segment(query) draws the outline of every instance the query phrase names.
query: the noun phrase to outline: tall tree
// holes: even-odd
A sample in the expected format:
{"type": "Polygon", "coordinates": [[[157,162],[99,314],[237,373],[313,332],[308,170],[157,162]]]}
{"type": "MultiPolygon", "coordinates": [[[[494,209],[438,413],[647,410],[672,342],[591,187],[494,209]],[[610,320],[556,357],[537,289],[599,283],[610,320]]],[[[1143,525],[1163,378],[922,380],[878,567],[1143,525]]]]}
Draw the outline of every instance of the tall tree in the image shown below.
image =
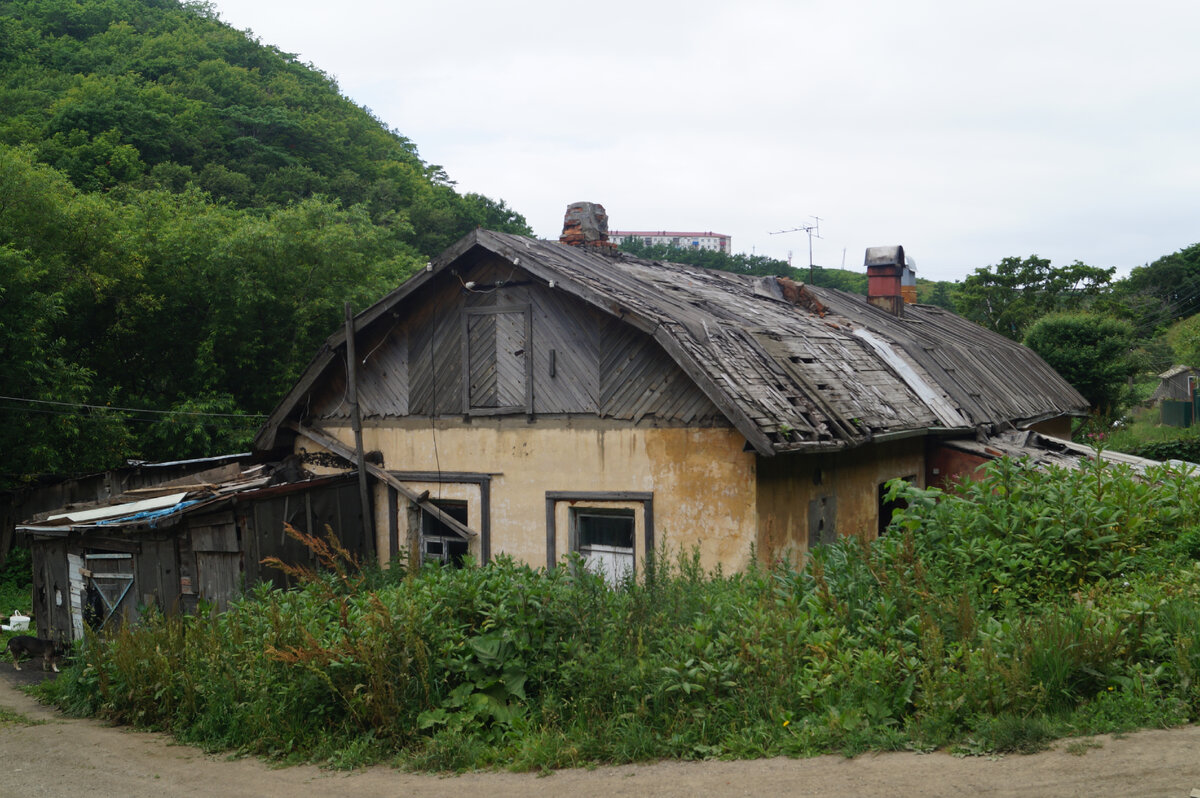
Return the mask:
{"type": "Polygon", "coordinates": [[[1128,321],[1085,312],[1049,314],[1032,323],[1023,342],[1036,352],[1080,392],[1101,415],[1109,416],[1118,411],[1127,397],[1127,380],[1137,369],[1133,348],[1135,337],[1133,325],[1128,321]]]}
{"type": "Polygon", "coordinates": [[[1092,267],[1077,260],[1069,266],[1054,268],[1049,260],[1032,255],[1026,258],[1008,257],[993,266],[978,268],[962,282],[955,299],[957,311],[966,318],[1015,340],[1021,340],[1029,326],[1040,317],[1050,312],[1082,310],[1109,288],[1116,268],[1092,267]]]}
{"type": "Polygon", "coordinates": [[[1147,332],[1165,328],[1177,320],[1191,316],[1200,310],[1200,243],[1162,257],[1147,265],[1135,268],[1120,287],[1121,300],[1128,306],[1140,329],[1147,332]]]}

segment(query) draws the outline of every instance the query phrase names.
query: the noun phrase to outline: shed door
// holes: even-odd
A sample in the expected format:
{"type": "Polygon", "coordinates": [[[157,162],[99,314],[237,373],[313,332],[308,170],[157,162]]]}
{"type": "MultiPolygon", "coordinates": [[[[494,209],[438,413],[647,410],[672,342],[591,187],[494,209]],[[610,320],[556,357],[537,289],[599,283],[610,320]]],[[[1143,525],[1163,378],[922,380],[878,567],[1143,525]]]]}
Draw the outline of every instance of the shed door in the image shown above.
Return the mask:
{"type": "Polygon", "coordinates": [[[196,570],[196,591],[203,600],[213,603],[220,612],[226,610],[230,600],[237,595],[242,574],[242,559],[236,525],[231,514],[223,514],[216,517],[205,519],[211,522],[206,524],[198,523],[192,527],[192,547],[195,554],[196,570]]]}
{"type": "Polygon", "coordinates": [[[96,630],[119,622],[120,617],[132,611],[134,600],[130,591],[134,582],[133,555],[129,553],[93,553],[84,555],[84,573],[87,577],[80,600],[80,616],[96,630]],[[118,621],[113,621],[114,616],[118,616],[118,621]]]}

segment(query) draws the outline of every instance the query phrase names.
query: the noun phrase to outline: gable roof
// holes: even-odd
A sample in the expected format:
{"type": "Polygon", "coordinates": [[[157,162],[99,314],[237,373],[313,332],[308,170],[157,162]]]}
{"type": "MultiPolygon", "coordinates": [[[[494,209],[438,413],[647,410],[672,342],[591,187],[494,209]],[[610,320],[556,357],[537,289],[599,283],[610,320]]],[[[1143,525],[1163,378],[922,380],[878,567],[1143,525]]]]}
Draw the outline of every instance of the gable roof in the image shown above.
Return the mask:
{"type": "MultiPolygon", "coordinates": [[[[906,305],[900,318],[870,305],[863,296],[779,280],[636,258],[617,251],[579,247],[477,229],[449,248],[423,270],[356,317],[355,331],[363,329],[401,304],[436,275],[479,249],[505,259],[539,282],[616,317],[654,338],[760,454],[853,447],[878,439],[942,430],[997,429],[1088,410],[1088,402],[1031,350],[942,309],[925,305],[906,305]]],[[[277,429],[297,411],[305,395],[329,368],[346,337],[344,328],[331,335],[296,385],[270,416],[256,439],[256,449],[273,448],[277,429]]]]}

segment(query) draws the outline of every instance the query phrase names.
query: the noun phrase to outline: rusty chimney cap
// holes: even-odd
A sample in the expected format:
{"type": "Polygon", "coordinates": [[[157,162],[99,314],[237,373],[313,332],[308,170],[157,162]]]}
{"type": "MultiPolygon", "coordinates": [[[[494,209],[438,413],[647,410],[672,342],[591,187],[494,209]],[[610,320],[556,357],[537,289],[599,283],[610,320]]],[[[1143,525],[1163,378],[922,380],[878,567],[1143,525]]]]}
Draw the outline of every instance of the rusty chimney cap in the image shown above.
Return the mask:
{"type": "Polygon", "coordinates": [[[868,247],[866,250],[864,266],[868,267],[875,266],[905,266],[905,255],[903,245],[868,247]]]}

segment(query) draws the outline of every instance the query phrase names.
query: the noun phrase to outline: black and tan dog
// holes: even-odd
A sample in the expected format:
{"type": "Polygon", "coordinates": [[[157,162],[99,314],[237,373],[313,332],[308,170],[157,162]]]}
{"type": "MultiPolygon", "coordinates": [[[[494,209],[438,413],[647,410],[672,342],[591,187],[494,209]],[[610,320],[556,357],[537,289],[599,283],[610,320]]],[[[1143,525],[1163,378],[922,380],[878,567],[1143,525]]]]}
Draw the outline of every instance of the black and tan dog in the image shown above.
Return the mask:
{"type": "Polygon", "coordinates": [[[62,653],[62,648],[55,641],[27,635],[21,635],[12,638],[7,642],[7,647],[12,657],[15,670],[21,670],[19,661],[22,656],[26,656],[30,658],[41,657],[44,671],[48,666],[58,673],[57,661],[62,653]]]}

